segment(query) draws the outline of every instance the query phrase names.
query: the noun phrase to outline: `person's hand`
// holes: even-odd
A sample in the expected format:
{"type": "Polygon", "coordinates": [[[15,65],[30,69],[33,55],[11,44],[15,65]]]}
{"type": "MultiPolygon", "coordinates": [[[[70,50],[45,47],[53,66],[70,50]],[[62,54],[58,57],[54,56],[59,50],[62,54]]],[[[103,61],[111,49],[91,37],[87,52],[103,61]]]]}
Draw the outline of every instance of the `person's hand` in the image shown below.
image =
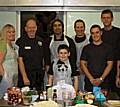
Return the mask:
{"type": "Polygon", "coordinates": [[[99,86],[100,85],[102,81],[98,78],[91,80],[91,83],[96,86],[99,86]]]}
{"type": "Polygon", "coordinates": [[[24,85],[30,85],[30,82],[28,78],[26,77],[27,78],[23,78],[24,85]]]}
{"type": "Polygon", "coordinates": [[[120,87],[120,77],[116,77],[116,85],[119,89],[120,87]]]}

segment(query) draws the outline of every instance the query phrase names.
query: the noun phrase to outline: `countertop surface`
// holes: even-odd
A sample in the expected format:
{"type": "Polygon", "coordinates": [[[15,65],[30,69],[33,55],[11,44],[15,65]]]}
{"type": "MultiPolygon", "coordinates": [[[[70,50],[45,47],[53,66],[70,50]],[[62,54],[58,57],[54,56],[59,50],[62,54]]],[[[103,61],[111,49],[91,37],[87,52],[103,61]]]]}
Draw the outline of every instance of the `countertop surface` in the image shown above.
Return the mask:
{"type": "MultiPolygon", "coordinates": [[[[107,99],[108,100],[101,104],[97,103],[94,104],[97,105],[99,107],[120,107],[120,98],[118,96],[117,97],[115,93],[111,93],[111,95],[110,93],[107,99]]],[[[13,105],[8,104],[8,102],[4,100],[0,100],[0,107],[29,107],[29,106],[21,104],[13,105]]]]}
{"type": "Polygon", "coordinates": [[[9,104],[8,103],[8,102],[4,100],[0,100],[0,107],[28,107],[30,106],[26,106],[22,104],[13,105],[9,104]]]}
{"type": "MultiPolygon", "coordinates": [[[[30,107],[22,104],[14,105],[12,105],[8,104],[8,102],[4,100],[0,100],[0,107],[30,107]]],[[[97,104],[98,107],[120,107],[120,105],[116,104],[118,105],[115,105],[111,104],[107,101],[102,104],[97,104]]],[[[120,100],[115,100],[113,101],[118,101],[119,103],[120,100]]]]}

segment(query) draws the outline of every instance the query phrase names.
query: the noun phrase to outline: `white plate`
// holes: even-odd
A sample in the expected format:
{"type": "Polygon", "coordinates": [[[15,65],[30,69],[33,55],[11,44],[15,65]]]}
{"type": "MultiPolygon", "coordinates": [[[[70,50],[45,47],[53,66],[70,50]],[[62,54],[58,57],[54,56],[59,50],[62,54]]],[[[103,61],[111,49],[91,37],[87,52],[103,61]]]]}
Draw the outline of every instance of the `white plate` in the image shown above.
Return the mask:
{"type": "Polygon", "coordinates": [[[78,104],[73,107],[99,107],[97,106],[96,106],[88,104],[78,104]]]}
{"type": "Polygon", "coordinates": [[[55,102],[51,100],[52,101],[44,101],[36,102],[32,103],[29,107],[59,107],[59,105],[55,102]]]}
{"type": "Polygon", "coordinates": [[[119,105],[120,107],[120,100],[108,100],[107,102],[113,105],[119,105]]]}

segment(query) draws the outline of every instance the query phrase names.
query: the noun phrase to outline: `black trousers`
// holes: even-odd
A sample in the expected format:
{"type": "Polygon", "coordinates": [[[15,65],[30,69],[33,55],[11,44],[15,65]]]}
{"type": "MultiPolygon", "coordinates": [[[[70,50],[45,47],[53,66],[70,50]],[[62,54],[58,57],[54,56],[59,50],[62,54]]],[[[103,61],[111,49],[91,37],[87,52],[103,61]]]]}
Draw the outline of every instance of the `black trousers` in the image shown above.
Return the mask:
{"type": "Polygon", "coordinates": [[[114,61],[113,67],[109,75],[110,89],[110,91],[117,93],[120,98],[120,87],[119,89],[116,85],[116,81],[117,69],[117,61],[114,61]]]}
{"type": "MultiPolygon", "coordinates": [[[[86,76],[85,78],[85,90],[88,91],[92,92],[93,90],[93,86],[90,81],[86,76]]],[[[102,88],[100,89],[104,89],[109,90],[110,87],[109,82],[109,78],[108,77],[98,86],[102,88]]],[[[102,75],[100,74],[93,74],[91,75],[95,78],[98,78],[102,75]]]]}
{"type": "MultiPolygon", "coordinates": [[[[28,79],[30,80],[30,85],[29,86],[31,89],[36,88],[37,91],[43,91],[44,85],[44,71],[40,69],[35,69],[33,70],[29,70],[31,71],[27,72],[28,79]]],[[[20,87],[21,88],[25,86],[23,80],[23,79],[20,72],[19,71],[18,82],[18,87],[20,87]]]]}

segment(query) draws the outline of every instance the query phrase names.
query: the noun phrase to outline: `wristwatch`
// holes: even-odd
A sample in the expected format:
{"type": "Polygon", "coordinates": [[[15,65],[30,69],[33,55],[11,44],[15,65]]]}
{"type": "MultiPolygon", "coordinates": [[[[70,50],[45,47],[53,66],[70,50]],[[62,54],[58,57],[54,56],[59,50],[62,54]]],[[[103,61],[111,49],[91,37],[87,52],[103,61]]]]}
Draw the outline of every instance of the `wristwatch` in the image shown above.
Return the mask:
{"type": "Polygon", "coordinates": [[[103,82],[103,78],[102,77],[98,78],[101,79],[99,80],[103,82]]]}

